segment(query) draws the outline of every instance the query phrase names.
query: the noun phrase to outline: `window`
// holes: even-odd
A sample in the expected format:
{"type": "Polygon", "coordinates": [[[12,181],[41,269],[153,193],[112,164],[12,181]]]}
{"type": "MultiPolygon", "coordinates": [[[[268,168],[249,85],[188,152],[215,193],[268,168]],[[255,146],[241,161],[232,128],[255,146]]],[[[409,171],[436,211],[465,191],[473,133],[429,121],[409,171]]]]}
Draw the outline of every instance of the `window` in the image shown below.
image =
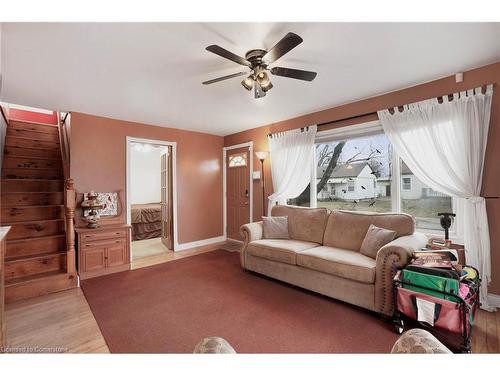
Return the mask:
{"type": "Polygon", "coordinates": [[[229,159],[229,163],[228,163],[230,168],[235,167],[239,167],[246,166],[247,164],[247,153],[239,153],[241,154],[237,154],[229,155],[228,161],[229,159]]]}
{"type": "Polygon", "coordinates": [[[402,190],[408,191],[411,190],[411,178],[409,177],[402,177],[402,190]]]}
{"type": "Polygon", "coordinates": [[[347,183],[347,191],[350,192],[354,192],[355,190],[355,184],[354,180],[348,180],[347,183]]]}
{"type": "Polygon", "coordinates": [[[352,126],[318,133],[315,146],[315,175],[306,189],[298,198],[288,200],[288,204],[304,206],[363,211],[384,212],[394,211],[407,213],[415,217],[418,230],[442,233],[438,212],[453,212],[452,197],[433,190],[416,178],[411,171],[394,153],[390,143],[377,122],[352,126]],[[392,178],[399,175],[398,179],[392,178]]]}
{"type": "MultiPolygon", "coordinates": [[[[400,211],[411,215],[416,218],[417,226],[420,230],[435,231],[442,231],[440,223],[440,218],[436,215],[441,212],[453,212],[452,198],[442,193],[435,191],[426,185],[417,178],[403,161],[400,161],[401,179],[402,185],[401,196],[400,211]]],[[[452,225],[451,231],[455,231],[452,225]]]]}
{"type": "Polygon", "coordinates": [[[383,212],[391,210],[391,195],[385,186],[391,184],[391,162],[392,154],[390,144],[387,138],[381,131],[380,126],[367,132],[352,135],[348,134],[322,138],[322,133],[318,133],[316,147],[316,186],[318,193],[316,197],[316,207],[325,207],[331,209],[338,209],[383,212]],[[332,186],[331,190],[327,191],[319,189],[326,183],[332,186]]]}

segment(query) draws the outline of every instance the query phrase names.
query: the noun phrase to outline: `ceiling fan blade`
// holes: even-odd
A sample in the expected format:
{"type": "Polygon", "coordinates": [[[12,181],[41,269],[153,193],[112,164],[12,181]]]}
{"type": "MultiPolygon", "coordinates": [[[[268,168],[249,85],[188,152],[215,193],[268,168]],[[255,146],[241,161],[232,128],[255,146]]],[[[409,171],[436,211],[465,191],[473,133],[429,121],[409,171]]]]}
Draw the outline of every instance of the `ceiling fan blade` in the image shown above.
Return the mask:
{"type": "Polygon", "coordinates": [[[271,73],[274,75],[286,77],[296,79],[308,81],[310,81],[314,80],[317,74],[316,72],[295,69],[280,67],[275,67],[271,69],[271,73]]]}
{"type": "Polygon", "coordinates": [[[207,47],[206,46],[206,50],[222,57],[228,59],[241,65],[247,66],[248,67],[252,67],[251,63],[247,60],[246,59],[235,54],[217,45],[211,45],[207,47]]]}
{"type": "Polygon", "coordinates": [[[303,39],[295,33],[289,32],[274,46],[266,53],[263,57],[268,64],[270,64],[277,60],[284,55],[290,51],[301,43],[302,43],[303,39]]]}
{"type": "Polygon", "coordinates": [[[241,76],[249,74],[246,72],[239,72],[233,74],[221,77],[206,81],[202,82],[202,84],[207,85],[232,78],[241,76]]]}
{"type": "Polygon", "coordinates": [[[257,82],[255,82],[254,87],[254,95],[255,99],[261,98],[265,96],[266,96],[266,92],[263,91],[259,83],[257,82]]]}

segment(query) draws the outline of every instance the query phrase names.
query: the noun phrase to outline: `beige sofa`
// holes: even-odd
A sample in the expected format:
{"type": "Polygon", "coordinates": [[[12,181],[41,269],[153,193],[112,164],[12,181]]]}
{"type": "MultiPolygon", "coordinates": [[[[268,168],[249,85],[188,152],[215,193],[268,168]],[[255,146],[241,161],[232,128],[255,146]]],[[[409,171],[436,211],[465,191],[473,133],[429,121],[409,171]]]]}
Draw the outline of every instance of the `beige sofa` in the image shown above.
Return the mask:
{"type": "Polygon", "coordinates": [[[284,206],[273,206],[272,216],[288,216],[289,240],[263,239],[262,222],[249,223],[241,227],[244,243],[241,252],[241,263],[243,268],[347,302],[389,316],[393,314],[392,279],[397,267],[405,266],[412,252],[424,246],[427,240],[424,234],[415,232],[415,221],[410,215],[394,213],[374,213],[343,211],[330,211],[324,208],[308,208],[284,206]],[[361,254],[359,250],[370,224],[396,231],[396,239],[382,247],[377,254],[376,259],[361,254]]]}

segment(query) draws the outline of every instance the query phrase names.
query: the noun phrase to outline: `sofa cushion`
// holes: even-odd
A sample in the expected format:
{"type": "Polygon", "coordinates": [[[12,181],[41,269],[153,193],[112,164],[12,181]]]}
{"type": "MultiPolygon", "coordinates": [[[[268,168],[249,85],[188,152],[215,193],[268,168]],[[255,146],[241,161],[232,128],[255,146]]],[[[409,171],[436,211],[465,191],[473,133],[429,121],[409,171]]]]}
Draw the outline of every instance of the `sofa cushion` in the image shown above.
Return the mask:
{"type": "Polygon", "coordinates": [[[375,226],[371,223],[360,248],[360,253],[375,259],[380,248],[393,240],[396,236],[396,232],[375,226]]]}
{"type": "Polygon", "coordinates": [[[297,265],[318,271],[349,279],[364,283],[371,284],[375,282],[376,263],[374,259],[361,254],[355,251],[324,246],[320,246],[312,249],[305,250],[297,254],[297,265]]]}
{"type": "Polygon", "coordinates": [[[288,222],[288,217],[284,216],[274,216],[268,217],[262,216],[263,228],[263,238],[268,239],[289,239],[288,222]]]}
{"type": "Polygon", "coordinates": [[[362,243],[370,225],[372,224],[380,228],[391,230],[396,232],[396,238],[413,234],[415,229],[415,221],[412,216],[400,213],[379,213],[359,212],[334,210],[329,216],[324,234],[323,245],[344,249],[359,251],[362,243]]]}
{"type": "Polygon", "coordinates": [[[320,246],[319,244],[311,242],[292,240],[270,239],[255,240],[248,244],[247,252],[252,255],[263,258],[280,262],[296,265],[296,254],[299,252],[316,247],[320,246]]]}
{"type": "Polygon", "coordinates": [[[325,228],[328,216],[328,210],[325,208],[313,208],[290,206],[277,205],[272,207],[271,216],[288,216],[288,226],[290,238],[295,240],[322,243],[325,228]]]}

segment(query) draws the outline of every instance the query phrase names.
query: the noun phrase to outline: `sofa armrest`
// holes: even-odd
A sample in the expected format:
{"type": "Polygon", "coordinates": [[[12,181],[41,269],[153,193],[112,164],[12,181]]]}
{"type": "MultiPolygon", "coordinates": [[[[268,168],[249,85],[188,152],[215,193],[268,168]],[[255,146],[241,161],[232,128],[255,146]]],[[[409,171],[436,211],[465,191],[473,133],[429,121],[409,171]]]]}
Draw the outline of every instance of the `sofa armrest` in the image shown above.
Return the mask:
{"type": "Polygon", "coordinates": [[[263,235],[263,226],[262,221],[258,222],[254,222],[243,225],[240,228],[240,233],[244,240],[243,246],[240,251],[240,255],[241,263],[242,267],[245,268],[246,251],[248,246],[250,242],[262,239],[263,235]]]}
{"type": "Polygon", "coordinates": [[[378,251],[376,259],[375,294],[375,310],[387,316],[392,316],[394,307],[393,294],[393,278],[396,272],[397,268],[404,267],[409,261],[413,252],[425,246],[427,242],[427,237],[423,233],[415,232],[414,234],[400,237],[392,241],[385,245],[378,251]]]}

